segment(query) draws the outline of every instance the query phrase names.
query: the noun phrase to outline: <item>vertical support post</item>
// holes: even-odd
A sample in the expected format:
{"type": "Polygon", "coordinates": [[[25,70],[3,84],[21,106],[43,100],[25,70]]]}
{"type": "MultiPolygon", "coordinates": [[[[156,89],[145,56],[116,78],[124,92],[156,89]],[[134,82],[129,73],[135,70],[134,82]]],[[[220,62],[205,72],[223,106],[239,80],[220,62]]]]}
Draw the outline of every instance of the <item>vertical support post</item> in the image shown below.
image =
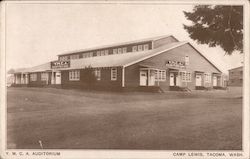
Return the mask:
{"type": "Polygon", "coordinates": [[[159,81],[159,72],[160,72],[158,68],[157,70],[157,80],[158,86],[160,86],[159,81]]]}
{"type": "Polygon", "coordinates": [[[125,69],[126,68],[122,67],[122,87],[125,87],[125,69]]]}
{"type": "Polygon", "coordinates": [[[147,82],[149,83],[147,83],[149,87],[150,83],[150,69],[148,69],[148,78],[147,82]]]}
{"type": "Polygon", "coordinates": [[[52,69],[51,76],[51,84],[55,84],[54,81],[54,73],[52,69]]]}

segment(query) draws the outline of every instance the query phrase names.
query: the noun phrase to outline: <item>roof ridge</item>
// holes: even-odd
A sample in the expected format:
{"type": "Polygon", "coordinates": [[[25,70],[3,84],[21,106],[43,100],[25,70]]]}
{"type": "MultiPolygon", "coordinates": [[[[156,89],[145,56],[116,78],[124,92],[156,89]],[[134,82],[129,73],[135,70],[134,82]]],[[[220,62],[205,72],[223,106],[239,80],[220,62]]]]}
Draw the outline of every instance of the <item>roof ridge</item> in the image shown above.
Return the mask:
{"type": "Polygon", "coordinates": [[[169,34],[166,35],[158,36],[157,36],[146,38],[140,39],[129,41],[117,43],[109,44],[100,46],[96,46],[84,49],[74,50],[76,51],[71,51],[60,54],[58,54],[58,56],[70,54],[72,54],[88,51],[95,50],[103,48],[106,48],[114,46],[125,45],[138,42],[152,41],[159,40],[159,39],[167,37],[172,36],[175,38],[173,35],[169,34]]]}

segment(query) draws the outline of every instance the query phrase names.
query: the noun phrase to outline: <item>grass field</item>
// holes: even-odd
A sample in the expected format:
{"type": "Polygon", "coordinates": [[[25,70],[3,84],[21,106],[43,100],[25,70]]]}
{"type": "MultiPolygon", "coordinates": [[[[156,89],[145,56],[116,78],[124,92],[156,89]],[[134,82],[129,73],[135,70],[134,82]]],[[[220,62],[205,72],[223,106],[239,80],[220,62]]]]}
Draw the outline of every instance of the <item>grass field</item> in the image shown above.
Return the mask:
{"type": "Polygon", "coordinates": [[[186,92],[169,92],[160,94],[154,93],[120,93],[73,90],[69,90],[48,88],[8,88],[7,93],[7,144],[8,148],[37,149],[41,148],[39,144],[39,139],[42,143],[44,149],[50,149],[134,149],[197,150],[237,150],[242,149],[242,95],[240,90],[232,89],[225,91],[194,91],[190,93],[186,92]]]}

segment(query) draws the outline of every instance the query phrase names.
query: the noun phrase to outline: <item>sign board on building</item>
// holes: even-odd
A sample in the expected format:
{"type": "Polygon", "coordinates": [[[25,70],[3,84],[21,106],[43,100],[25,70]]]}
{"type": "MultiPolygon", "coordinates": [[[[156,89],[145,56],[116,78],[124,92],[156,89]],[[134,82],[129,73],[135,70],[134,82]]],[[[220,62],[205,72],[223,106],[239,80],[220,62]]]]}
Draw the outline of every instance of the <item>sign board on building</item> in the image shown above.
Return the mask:
{"type": "Polygon", "coordinates": [[[51,63],[51,69],[67,68],[71,67],[70,66],[70,61],[54,61],[52,62],[51,63]]]}
{"type": "Polygon", "coordinates": [[[185,62],[180,61],[168,60],[166,62],[166,66],[168,66],[180,68],[184,68],[185,66],[185,62]]]}

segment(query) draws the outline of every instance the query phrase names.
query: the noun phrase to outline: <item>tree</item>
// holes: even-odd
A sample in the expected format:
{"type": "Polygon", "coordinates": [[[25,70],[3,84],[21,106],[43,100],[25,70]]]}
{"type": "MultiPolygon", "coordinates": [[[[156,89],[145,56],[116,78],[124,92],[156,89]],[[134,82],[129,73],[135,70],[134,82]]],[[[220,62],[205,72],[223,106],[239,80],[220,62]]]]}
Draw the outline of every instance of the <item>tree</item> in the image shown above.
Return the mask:
{"type": "Polygon", "coordinates": [[[207,44],[211,47],[219,46],[227,53],[225,54],[231,55],[233,51],[238,51],[243,52],[243,6],[226,6],[218,5],[214,6],[208,5],[198,5],[193,8],[192,12],[184,12],[185,17],[189,20],[192,21],[192,25],[183,25],[185,30],[189,33],[190,38],[197,41],[200,44],[207,44]]]}

